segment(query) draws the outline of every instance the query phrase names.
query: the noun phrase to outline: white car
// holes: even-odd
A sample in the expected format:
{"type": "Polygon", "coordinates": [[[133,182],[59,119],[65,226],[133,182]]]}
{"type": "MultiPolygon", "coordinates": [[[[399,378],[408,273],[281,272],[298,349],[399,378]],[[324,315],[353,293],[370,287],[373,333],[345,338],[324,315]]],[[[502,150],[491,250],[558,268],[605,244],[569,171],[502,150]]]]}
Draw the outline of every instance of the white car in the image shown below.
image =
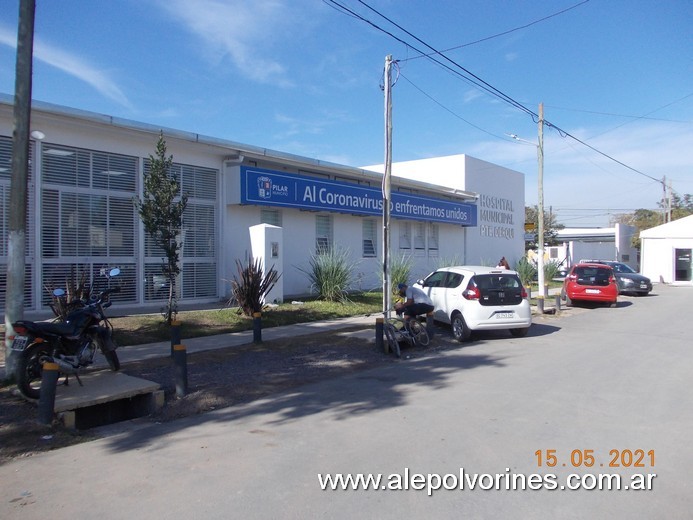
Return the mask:
{"type": "Polygon", "coordinates": [[[526,335],[532,322],[531,308],[527,293],[522,284],[516,271],[482,266],[455,266],[440,268],[414,284],[429,295],[434,305],[434,319],[451,325],[454,337],[459,341],[468,340],[472,331],[480,330],[508,329],[513,336],[521,337],[526,335]]]}

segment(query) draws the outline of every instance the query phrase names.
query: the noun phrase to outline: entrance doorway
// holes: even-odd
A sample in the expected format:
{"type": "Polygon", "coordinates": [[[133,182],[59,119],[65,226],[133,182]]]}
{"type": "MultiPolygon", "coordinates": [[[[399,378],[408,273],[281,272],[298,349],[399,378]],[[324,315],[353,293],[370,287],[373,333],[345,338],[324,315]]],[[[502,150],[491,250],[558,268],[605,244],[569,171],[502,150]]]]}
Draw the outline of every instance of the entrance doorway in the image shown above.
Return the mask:
{"type": "Polygon", "coordinates": [[[692,249],[675,249],[675,281],[691,281],[692,268],[691,264],[692,256],[692,249]]]}

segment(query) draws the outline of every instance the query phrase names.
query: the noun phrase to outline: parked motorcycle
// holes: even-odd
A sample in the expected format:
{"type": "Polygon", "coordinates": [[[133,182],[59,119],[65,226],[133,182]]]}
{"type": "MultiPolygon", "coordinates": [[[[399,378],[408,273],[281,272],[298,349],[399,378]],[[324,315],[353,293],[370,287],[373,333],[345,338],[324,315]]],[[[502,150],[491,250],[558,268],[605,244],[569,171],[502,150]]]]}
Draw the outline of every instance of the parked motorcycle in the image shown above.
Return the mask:
{"type": "MultiPolygon", "coordinates": [[[[120,291],[120,287],[116,286],[98,292],[90,291],[90,299],[70,302],[71,310],[65,317],[64,321],[52,322],[36,322],[21,320],[12,324],[16,336],[11,349],[21,352],[17,365],[17,384],[21,393],[30,399],[39,399],[40,389],[44,362],[53,362],[57,364],[61,373],[66,376],[74,375],[81,387],[82,385],[79,375],[84,369],[93,363],[97,349],[101,350],[111,369],[115,371],[119,370],[120,364],[116,351],[117,346],[113,340],[113,327],[103,311],[113,303],[109,301],[109,295],[120,291]]],[[[60,289],[53,292],[57,298],[63,297],[65,292],[60,289]]],[[[120,269],[111,269],[109,277],[118,276],[120,269]]]]}

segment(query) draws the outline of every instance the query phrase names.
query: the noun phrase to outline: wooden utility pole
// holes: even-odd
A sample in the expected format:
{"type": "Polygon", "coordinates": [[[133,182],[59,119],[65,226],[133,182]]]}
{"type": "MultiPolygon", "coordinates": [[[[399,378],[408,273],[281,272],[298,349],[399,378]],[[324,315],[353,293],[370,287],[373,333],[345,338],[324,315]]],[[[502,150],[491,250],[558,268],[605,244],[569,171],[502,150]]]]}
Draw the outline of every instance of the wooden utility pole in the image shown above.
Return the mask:
{"type": "Polygon", "coordinates": [[[384,86],[385,120],[385,168],[382,187],[383,201],[383,305],[383,312],[385,320],[390,317],[391,298],[390,247],[390,209],[391,187],[392,143],[392,109],[391,86],[391,77],[392,55],[387,55],[385,61],[384,86]]]}
{"type": "Polygon", "coordinates": [[[543,168],[544,164],[543,139],[543,128],[544,122],[543,107],[543,103],[539,103],[539,110],[538,133],[538,144],[537,148],[538,158],[538,238],[537,242],[538,250],[538,261],[537,265],[538,275],[538,284],[540,303],[543,307],[543,299],[546,295],[545,291],[544,260],[544,208],[543,185],[543,168]]]}
{"type": "Polygon", "coordinates": [[[20,0],[17,48],[14,111],[13,148],[11,182],[10,188],[7,280],[5,310],[5,326],[6,374],[11,377],[15,374],[17,362],[16,355],[10,348],[15,335],[11,324],[23,318],[24,300],[27,199],[30,121],[32,85],[32,65],[35,7],[35,0],[20,0]]]}

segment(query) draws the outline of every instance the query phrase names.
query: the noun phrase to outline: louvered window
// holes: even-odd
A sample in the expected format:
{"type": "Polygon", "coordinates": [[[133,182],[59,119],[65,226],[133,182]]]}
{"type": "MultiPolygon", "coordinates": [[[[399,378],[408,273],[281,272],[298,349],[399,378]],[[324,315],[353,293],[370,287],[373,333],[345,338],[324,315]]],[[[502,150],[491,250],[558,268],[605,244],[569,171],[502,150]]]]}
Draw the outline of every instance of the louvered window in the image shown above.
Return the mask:
{"type": "Polygon", "coordinates": [[[411,250],[411,222],[399,222],[399,250],[411,250]]]}
{"type": "Polygon", "coordinates": [[[110,300],[114,302],[132,303],[136,301],[136,265],[132,263],[122,263],[110,262],[106,263],[90,262],[88,263],[44,263],[42,268],[44,290],[42,294],[42,305],[47,306],[52,300],[51,294],[54,289],[59,288],[65,289],[73,283],[80,280],[84,276],[88,286],[92,288],[93,293],[98,293],[107,288],[116,285],[121,288],[120,292],[111,295],[110,300]],[[109,280],[108,274],[113,267],[120,268],[120,274],[115,278],[109,280]]]}
{"type": "Polygon", "coordinates": [[[212,297],[217,295],[217,286],[216,282],[217,278],[216,267],[216,262],[200,263],[185,263],[183,267],[183,298],[193,298],[212,297]]]}
{"type": "Polygon", "coordinates": [[[426,222],[416,222],[414,225],[414,247],[415,251],[421,253],[425,252],[426,244],[426,222]]]}
{"type": "MultiPolygon", "coordinates": [[[[32,300],[32,290],[33,286],[32,275],[32,264],[28,263],[25,266],[24,300],[24,308],[31,308],[32,300]]],[[[7,263],[0,261],[0,309],[5,309],[6,299],[7,277],[7,263]]],[[[1,345],[0,348],[4,348],[1,345]]]]}
{"type": "Polygon", "coordinates": [[[437,224],[433,223],[428,223],[428,245],[429,253],[436,255],[439,249],[439,228],[437,224]]]}
{"type": "Polygon", "coordinates": [[[275,209],[262,209],[260,219],[261,223],[282,227],[282,216],[280,211],[275,209]]]}
{"type": "Polygon", "coordinates": [[[92,188],[111,191],[119,191],[134,192],[136,185],[136,176],[138,159],[134,157],[49,144],[44,144],[42,158],[43,164],[43,179],[45,183],[84,188],[92,188]]]}
{"type": "Polygon", "coordinates": [[[332,215],[316,215],[316,254],[326,254],[331,253],[333,241],[333,232],[332,215]]]}
{"type": "Polygon", "coordinates": [[[376,238],[377,230],[376,221],[372,219],[364,219],[362,224],[363,244],[363,257],[376,257],[376,238]]]}
{"type": "Polygon", "coordinates": [[[215,258],[215,206],[207,204],[188,203],[186,210],[183,216],[183,227],[184,231],[183,242],[183,258],[202,257],[215,258]]]}
{"type": "MultiPolygon", "coordinates": [[[[176,296],[180,298],[192,298],[213,297],[217,295],[216,230],[216,206],[218,170],[174,163],[169,172],[178,182],[182,192],[188,196],[188,203],[183,216],[182,232],[179,237],[182,242],[181,259],[181,274],[176,280],[176,296]]],[[[146,301],[167,299],[170,290],[168,281],[163,274],[162,265],[166,254],[149,235],[145,233],[145,278],[144,297],[146,301]]],[[[145,172],[149,171],[151,161],[145,160],[145,172]]]]}
{"type": "MultiPolygon", "coordinates": [[[[135,157],[50,144],[43,144],[42,150],[41,236],[42,274],[43,286],[65,287],[69,276],[74,270],[87,271],[96,290],[103,289],[108,282],[104,274],[114,267],[122,269],[117,281],[122,291],[113,297],[114,301],[137,302],[136,247],[138,217],[132,201],[136,193],[139,160],[135,157]]],[[[50,293],[43,290],[42,301],[45,306],[50,300],[50,293]]]]}
{"type": "MultiPolygon", "coordinates": [[[[6,281],[9,231],[11,181],[12,163],[12,138],[5,136],[0,136],[0,280],[0,309],[5,309],[7,279],[6,281]]],[[[32,275],[33,271],[34,241],[35,234],[34,197],[34,162],[35,144],[30,141],[27,187],[27,216],[25,232],[25,267],[24,308],[33,308],[32,288],[34,284],[32,275]]]]}

